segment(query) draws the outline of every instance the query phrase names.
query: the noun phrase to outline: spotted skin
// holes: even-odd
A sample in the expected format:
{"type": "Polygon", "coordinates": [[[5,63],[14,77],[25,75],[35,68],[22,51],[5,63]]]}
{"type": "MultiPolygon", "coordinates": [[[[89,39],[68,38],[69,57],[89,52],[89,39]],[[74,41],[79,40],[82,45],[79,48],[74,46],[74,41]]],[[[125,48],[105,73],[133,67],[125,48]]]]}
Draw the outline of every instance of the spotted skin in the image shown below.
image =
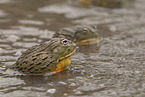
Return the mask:
{"type": "Polygon", "coordinates": [[[34,46],[30,48],[26,51],[19,57],[17,61],[12,67],[14,69],[24,73],[31,74],[42,74],[52,72],[56,72],[61,71],[67,67],[68,65],[69,67],[70,62],[67,62],[71,60],[71,56],[72,56],[76,49],[76,44],[71,41],[66,39],[60,38],[51,38],[50,41],[43,43],[39,45],[34,46]],[[67,57],[64,57],[65,56],[67,57]]]}

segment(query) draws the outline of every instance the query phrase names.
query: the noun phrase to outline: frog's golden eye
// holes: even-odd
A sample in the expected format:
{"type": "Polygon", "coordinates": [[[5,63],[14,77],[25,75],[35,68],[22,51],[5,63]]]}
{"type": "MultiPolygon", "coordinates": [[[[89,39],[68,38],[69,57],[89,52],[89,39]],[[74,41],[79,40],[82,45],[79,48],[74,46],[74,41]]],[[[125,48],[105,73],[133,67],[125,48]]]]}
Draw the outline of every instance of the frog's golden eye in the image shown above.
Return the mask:
{"type": "Polygon", "coordinates": [[[66,39],[64,39],[63,42],[64,45],[67,45],[68,44],[68,40],[66,39]]]}

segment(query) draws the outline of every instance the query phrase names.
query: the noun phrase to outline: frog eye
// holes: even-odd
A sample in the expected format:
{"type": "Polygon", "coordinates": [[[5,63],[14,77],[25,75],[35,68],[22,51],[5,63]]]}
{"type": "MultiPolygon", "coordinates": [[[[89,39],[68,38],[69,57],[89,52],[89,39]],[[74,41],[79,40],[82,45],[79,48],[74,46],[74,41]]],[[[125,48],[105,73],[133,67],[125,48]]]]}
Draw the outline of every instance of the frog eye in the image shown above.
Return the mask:
{"type": "Polygon", "coordinates": [[[63,42],[64,45],[67,45],[68,43],[67,39],[64,39],[63,42]]]}
{"type": "Polygon", "coordinates": [[[85,28],[84,27],[84,32],[89,32],[89,29],[85,28]]]}

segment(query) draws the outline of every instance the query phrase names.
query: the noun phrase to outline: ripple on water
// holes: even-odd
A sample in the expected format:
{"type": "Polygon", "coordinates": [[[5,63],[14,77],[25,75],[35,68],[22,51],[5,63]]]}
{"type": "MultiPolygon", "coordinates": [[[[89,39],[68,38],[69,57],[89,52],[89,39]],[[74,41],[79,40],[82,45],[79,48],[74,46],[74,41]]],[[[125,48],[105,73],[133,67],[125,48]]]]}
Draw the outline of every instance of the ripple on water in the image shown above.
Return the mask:
{"type": "Polygon", "coordinates": [[[18,88],[20,88],[18,87],[25,84],[24,81],[20,80],[21,79],[11,78],[0,78],[0,84],[1,82],[0,86],[0,90],[1,92],[5,92],[10,91],[14,89],[16,90],[18,88]]]}
{"type": "Polygon", "coordinates": [[[14,42],[18,40],[19,39],[20,39],[18,36],[14,35],[5,36],[8,37],[4,39],[8,42],[14,42]]]}
{"type": "Polygon", "coordinates": [[[19,20],[17,21],[21,24],[25,24],[36,25],[43,25],[44,23],[45,22],[34,20],[19,20]]]}
{"type": "MultiPolygon", "coordinates": [[[[50,13],[65,14],[66,17],[71,18],[77,18],[85,16],[85,17],[88,16],[97,15],[95,14],[100,15],[96,13],[96,10],[98,9],[93,9],[93,7],[90,11],[90,9],[83,8],[79,8],[71,6],[67,4],[56,4],[52,5],[44,7],[38,9],[39,12],[50,13]]],[[[99,10],[98,11],[103,15],[108,15],[108,13],[103,12],[99,10]]]]}
{"type": "Polygon", "coordinates": [[[27,42],[29,43],[20,42],[16,42],[12,44],[14,45],[12,46],[16,47],[27,48],[29,48],[35,45],[38,45],[40,43],[35,43],[27,42]]]}

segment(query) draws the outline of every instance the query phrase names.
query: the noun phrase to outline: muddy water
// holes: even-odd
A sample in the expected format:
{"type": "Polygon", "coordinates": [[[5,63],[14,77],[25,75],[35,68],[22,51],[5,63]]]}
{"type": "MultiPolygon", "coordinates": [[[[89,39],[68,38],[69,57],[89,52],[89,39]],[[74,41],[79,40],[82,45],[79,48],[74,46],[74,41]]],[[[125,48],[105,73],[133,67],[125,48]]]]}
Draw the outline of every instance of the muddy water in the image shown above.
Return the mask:
{"type": "Polygon", "coordinates": [[[133,3],[134,7],[128,8],[112,9],[102,8],[104,7],[91,6],[88,8],[82,8],[70,3],[66,3],[65,0],[44,0],[1,0],[0,3],[0,97],[66,97],[74,97],[78,96],[83,97],[144,97],[145,95],[145,12],[144,14],[145,6],[145,0],[137,0],[133,3]],[[97,44],[90,47],[80,47],[73,57],[71,65],[71,70],[66,70],[51,76],[37,76],[23,75],[19,73],[14,73],[14,71],[6,68],[12,65],[21,54],[21,52],[32,46],[48,40],[48,38],[51,38],[54,33],[57,29],[69,26],[75,25],[77,24],[93,24],[98,25],[99,33],[101,35],[100,46],[97,45],[97,44]]]}

